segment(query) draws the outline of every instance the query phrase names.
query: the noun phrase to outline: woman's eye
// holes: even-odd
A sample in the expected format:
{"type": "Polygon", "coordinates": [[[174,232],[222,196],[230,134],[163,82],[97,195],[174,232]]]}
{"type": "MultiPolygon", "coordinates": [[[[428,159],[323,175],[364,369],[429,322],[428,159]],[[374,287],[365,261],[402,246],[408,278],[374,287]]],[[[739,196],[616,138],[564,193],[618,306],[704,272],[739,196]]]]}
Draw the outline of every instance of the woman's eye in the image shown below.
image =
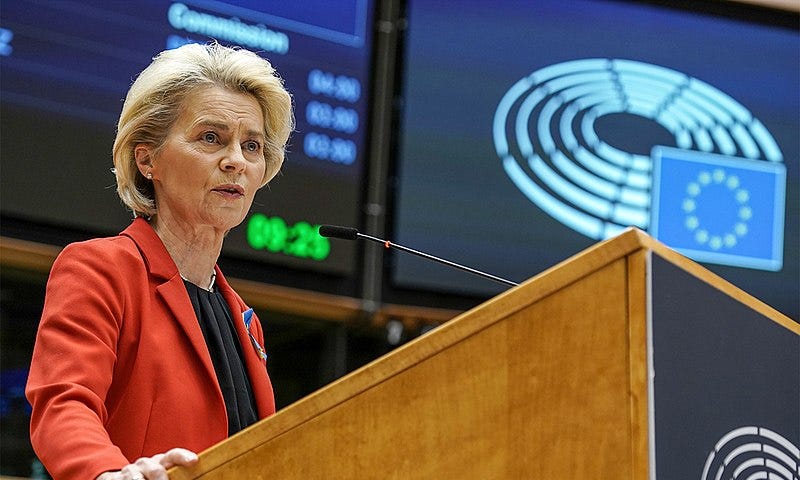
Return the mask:
{"type": "Polygon", "coordinates": [[[258,142],[254,141],[249,141],[244,143],[244,149],[249,152],[256,152],[260,151],[260,145],[258,142]]]}
{"type": "Polygon", "coordinates": [[[203,140],[208,143],[217,143],[217,135],[213,132],[205,132],[203,136],[203,140]]]}

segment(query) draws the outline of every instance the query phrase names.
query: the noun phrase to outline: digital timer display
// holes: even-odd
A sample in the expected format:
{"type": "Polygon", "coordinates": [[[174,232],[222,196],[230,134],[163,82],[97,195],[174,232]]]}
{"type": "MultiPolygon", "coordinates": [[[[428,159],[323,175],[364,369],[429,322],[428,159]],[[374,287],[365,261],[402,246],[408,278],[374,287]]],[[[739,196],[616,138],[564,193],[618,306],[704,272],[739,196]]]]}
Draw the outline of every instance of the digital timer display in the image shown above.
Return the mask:
{"type": "Polygon", "coordinates": [[[158,52],[188,43],[212,41],[250,49],[270,60],[294,99],[296,127],[288,146],[286,160],[280,174],[254,197],[253,215],[227,235],[222,255],[341,275],[355,270],[355,246],[344,245],[331,251],[327,242],[316,238],[311,226],[320,223],[359,225],[370,86],[374,0],[280,2],[259,0],[149,0],[145,9],[137,2],[109,2],[105,0],[84,0],[80,2],[41,2],[37,0],[0,1],[0,58],[3,164],[2,215],[41,224],[75,229],[98,235],[115,234],[126,227],[131,218],[114,193],[110,153],[122,101],[132,81],[158,52]],[[31,202],[30,192],[44,187],[50,194],[31,202]],[[27,141],[32,131],[48,131],[35,142],[27,141]],[[81,172],[65,179],[64,171],[81,172]],[[75,210],[74,205],[91,206],[75,210]]]}
{"type": "Polygon", "coordinates": [[[282,217],[268,217],[264,214],[256,213],[249,218],[247,225],[247,239],[249,246],[256,250],[265,250],[275,253],[279,253],[300,258],[308,258],[318,261],[323,261],[329,256],[331,249],[330,240],[319,235],[319,225],[313,225],[302,220],[290,226],[282,217]]]}

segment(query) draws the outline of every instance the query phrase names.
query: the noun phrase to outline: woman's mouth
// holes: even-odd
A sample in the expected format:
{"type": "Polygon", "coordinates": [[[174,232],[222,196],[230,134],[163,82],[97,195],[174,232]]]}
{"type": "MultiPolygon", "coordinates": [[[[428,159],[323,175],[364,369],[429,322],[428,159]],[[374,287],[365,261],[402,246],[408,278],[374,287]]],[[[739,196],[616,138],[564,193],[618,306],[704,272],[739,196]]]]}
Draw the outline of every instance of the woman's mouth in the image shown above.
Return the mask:
{"type": "Polygon", "coordinates": [[[226,197],[232,198],[236,198],[244,196],[244,188],[238,185],[234,184],[227,184],[221,185],[212,190],[226,197]]]}

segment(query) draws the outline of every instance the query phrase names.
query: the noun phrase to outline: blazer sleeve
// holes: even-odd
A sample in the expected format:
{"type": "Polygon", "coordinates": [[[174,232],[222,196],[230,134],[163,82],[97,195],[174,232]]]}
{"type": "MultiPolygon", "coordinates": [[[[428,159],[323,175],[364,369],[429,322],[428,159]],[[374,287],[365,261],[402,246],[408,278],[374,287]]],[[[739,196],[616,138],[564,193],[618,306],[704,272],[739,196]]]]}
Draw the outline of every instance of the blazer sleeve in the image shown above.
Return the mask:
{"type": "Polygon", "coordinates": [[[68,246],[55,261],[48,281],[44,307],[32,358],[26,394],[32,406],[31,439],[35,451],[53,477],[61,479],[92,479],[104,471],[118,470],[130,462],[112,442],[104,426],[107,416],[105,400],[113,376],[119,332],[125,306],[124,272],[119,271],[119,252],[110,251],[99,243],[85,242],[68,246]]]}

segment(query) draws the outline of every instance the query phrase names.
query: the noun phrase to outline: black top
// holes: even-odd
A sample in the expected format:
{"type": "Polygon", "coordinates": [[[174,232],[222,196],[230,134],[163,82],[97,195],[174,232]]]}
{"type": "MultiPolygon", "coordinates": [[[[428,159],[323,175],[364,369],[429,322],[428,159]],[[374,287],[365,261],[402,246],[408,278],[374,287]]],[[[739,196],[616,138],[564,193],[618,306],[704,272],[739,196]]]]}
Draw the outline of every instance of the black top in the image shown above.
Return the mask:
{"type": "Polygon", "coordinates": [[[184,280],[192,304],[207,345],[224,399],[227,412],[229,436],[234,434],[257,421],[257,411],[249,378],[243,361],[241,347],[236,335],[230,310],[221,293],[215,288],[210,292],[184,280]]]}

